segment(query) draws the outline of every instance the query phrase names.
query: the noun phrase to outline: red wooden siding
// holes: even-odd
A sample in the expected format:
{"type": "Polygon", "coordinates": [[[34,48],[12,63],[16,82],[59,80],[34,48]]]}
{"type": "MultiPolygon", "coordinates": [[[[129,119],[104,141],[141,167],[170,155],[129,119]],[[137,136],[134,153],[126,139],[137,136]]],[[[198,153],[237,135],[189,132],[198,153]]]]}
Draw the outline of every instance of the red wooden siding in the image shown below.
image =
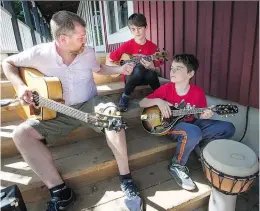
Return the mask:
{"type": "MultiPolygon", "coordinates": [[[[227,1],[229,2],[217,1],[213,2],[205,1],[194,2],[190,1],[134,1],[134,11],[142,13],[146,16],[148,24],[147,31],[147,38],[156,43],[160,49],[165,48],[168,52],[170,60],[175,54],[184,52],[195,54],[198,58],[200,62],[200,68],[192,82],[204,89],[207,94],[239,103],[243,105],[248,105],[259,108],[259,57],[259,24],[258,19],[259,13],[258,9],[259,5],[259,1],[227,1]]],[[[162,76],[169,79],[169,75],[171,62],[169,60],[162,69],[162,76]]],[[[116,49],[120,44],[108,45],[108,52],[116,49]]]]}

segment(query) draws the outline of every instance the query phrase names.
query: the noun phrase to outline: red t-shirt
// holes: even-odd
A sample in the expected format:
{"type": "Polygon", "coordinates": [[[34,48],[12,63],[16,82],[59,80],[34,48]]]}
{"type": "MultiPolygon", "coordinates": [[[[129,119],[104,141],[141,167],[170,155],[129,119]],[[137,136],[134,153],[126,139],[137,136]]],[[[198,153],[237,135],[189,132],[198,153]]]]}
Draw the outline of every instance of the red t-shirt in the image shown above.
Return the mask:
{"type": "MultiPolygon", "coordinates": [[[[145,41],[147,42],[143,45],[136,43],[134,39],[131,39],[123,44],[116,50],[110,54],[110,59],[112,59],[114,61],[119,61],[121,57],[124,53],[132,55],[134,57],[149,56],[154,54],[157,50],[157,46],[152,42],[148,40],[145,41]]],[[[160,65],[160,61],[154,61],[154,65],[157,67],[161,66],[160,65]]],[[[123,74],[123,82],[125,78],[125,77],[123,74]]]]}
{"type": "MultiPolygon", "coordinates": [[[[202,108],[207,107],[207,103],[205,94],[203,90],[199,87],[192,84],[190,84],[190,88],[187,94],[183,96],[179,96],[176,92],[175,85],[176,84],[171,82],[161,86],[157,89],[151,94],[146,97],[149,99],[160,98],[174,105],[179,104],[183,101],[187,104],[189,103],[191,107],[202,108]]],[[[185,117],[184,121],[189,122],[193,120],[194,120],[194,115],[189,115],[185,117]]]]}

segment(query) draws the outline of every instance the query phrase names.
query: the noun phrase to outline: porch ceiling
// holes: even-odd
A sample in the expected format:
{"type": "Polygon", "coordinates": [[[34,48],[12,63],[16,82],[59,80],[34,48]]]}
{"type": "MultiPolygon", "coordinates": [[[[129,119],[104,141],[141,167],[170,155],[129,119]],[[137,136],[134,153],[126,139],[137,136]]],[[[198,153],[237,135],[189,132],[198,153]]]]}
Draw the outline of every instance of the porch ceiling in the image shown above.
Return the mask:
{"type": "Polygon", "coordinates": [[[76,13],[78,8],[79,2],[81,1],[35,1],[36,4],[40,10],[42,14],[46,19],[47,23],[48,21],[48,24],[51,18],[54,13],[59,11],[61,10],[65,10],[70,11],[76,13]]]}

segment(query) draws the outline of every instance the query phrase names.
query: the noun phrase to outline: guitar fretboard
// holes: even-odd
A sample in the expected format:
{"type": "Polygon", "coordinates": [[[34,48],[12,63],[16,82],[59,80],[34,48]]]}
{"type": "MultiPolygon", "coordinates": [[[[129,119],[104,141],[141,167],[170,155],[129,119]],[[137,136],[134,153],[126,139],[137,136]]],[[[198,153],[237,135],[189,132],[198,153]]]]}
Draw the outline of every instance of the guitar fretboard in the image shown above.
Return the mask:
{"type": "Polygon", "coordinates": [[[85,122],[89,122],[89,116],[88,114],[73,108],[63,104],[57,102],[50,99],[45,98],[40,96],[35,96],[36,100],[39,104],[39,106],[45,107],[64,114],[69,116],[80,120],[85,122]]]}
{"type": "Polygon", "coordinates": [[[125,60],[121,62],[121,65],[128,63],[134,63],[139,64],[141,59],[143,59],[147,61],[152,61],[152,56],[143,56],[145,57],[136,58],[128,60],[125,60]]]}

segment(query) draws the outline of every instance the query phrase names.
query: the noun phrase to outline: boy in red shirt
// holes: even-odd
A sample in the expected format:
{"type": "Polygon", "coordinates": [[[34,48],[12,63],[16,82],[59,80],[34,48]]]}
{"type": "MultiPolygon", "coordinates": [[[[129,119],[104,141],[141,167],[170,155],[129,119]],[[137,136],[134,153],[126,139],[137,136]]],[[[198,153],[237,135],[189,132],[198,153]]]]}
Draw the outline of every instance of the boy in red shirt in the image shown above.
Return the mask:
{"type": "MultiPolygon", "coordinates": [[[[146,39],[146,28],[147,24],[146,19],[144,15],[139,13],[134,13],[129,17],[128,21],[128,25],[131,32],[135,38],[126,42],[108,56],[105,64],[110,65],[114,65],[113,62],[115,61],[119,61],[123,53],[129,54],[135,57],[138,57],[152,55],[156,52],[157,48],[155,44],[150,41],[146,39]]],[[[119,110],[123,112],[127,111],[128,107],[129,97],[135,88],[136,86],[143,85],[147,85],[149,84],[152,89],[155,90],[160,87],[160,85],[158,77],[158,73],[160,73],[160,62],[147,61],[143,59],[141,59],[140,63],[135,66],[134,70],[130,76],[124,76],[123,74],[123,79],[125,83],[125,90],[123,94],[120,98],[119,105],[119,110]]]]}
{"type": "MultiPolygon", "coordinates": [[[[188,116],[174,126],[169,133],[172,138],[178,140],[177,148],[175,153],[168,168],[169,172],[174,178],[179,186],[187,190],[194,190],[197,186],[188,175],[188,169],[185,165],[192,150],[203,140],[207,141],[207,142],[218,139],[229,139],[235,134],[235,128],[232,123],[218,120],[211,120],[213,113],[212,111],[208,109],[204,113],[200,114],[198,119],[192,115],[188,116]]],[[[198,68],[199,64],[197,59],[194,55],[186,54],[181,54],[174,57],[171,68],[170,77],[171,82],[162,86],[153,93],[149,95],[140,102],[140,107],[148,107],[157,105],[161,111],[164,117],[169,118],[171,113],[170,106],[180,105],[181,102],[185,102],[189,106],[194,106],[198,108],[207,107],[206,97],[202,89],[194,85],[190,84],[190,80],[194,75],[198,68]]]]}

